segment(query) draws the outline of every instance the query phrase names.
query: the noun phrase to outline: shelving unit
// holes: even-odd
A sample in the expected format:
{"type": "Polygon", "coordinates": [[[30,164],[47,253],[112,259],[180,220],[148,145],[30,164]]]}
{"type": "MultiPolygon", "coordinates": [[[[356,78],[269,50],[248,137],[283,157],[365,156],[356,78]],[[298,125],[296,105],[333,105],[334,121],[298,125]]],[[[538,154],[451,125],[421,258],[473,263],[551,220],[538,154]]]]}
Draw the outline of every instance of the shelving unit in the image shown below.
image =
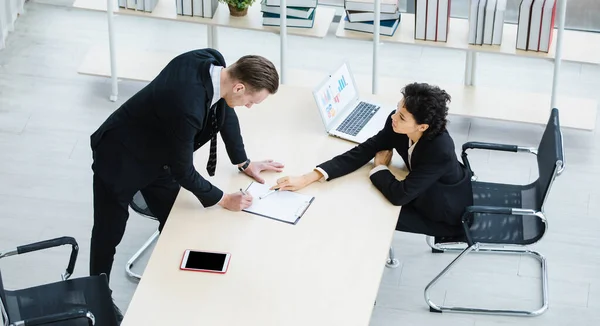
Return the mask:
{"type": "MultiPolygon", "coordinates": [[[[285,83],[287,77],[285,64],[286,60],[287,34],[300,36],[322,38],[326,35],[335,14],[335,8],[316,7],[314,24],[312,28],[294,28],[285,26],[285,19],[282,19],[282,27],[262,25],[262,14],[260,10],[260,3],[256,3],[249,8],[247,16],[239,17],[230,16],[227,6],[220,2],[213,18],[207,18],[176,15],[175,0],[160,0],[152,13],[120,8],[116,4],[117,0],[76,0],[73,7],[81,9],[107,12],[109,31],[109,53],[111,70],[109,75],[112,79],[112,92],[110,99],[115,102],[118,95],[117,74],[117,66],[124,67],[117,64],[116,49],[114,42],[115,36],[113,18],[113,14],[126,15],[207,25],[207,31],[208,47],[218,48],[217,27],[225,27],[263,32],[278,33],[281,37],[280,47],[281,51],[281,63],[280,72],[281,82],[285,83]],[[114,8],[108,12],[107,8],[114,8]]],[[[92,74],[97,69],[93,65],[84,65],[79,72],[92,74]]],[[[90,62],[92,58],[97,58],[96,54],[90,51],[83,63],[90,62]]],[[[285,0],[281,0],[281,6],[285,9],[285,0]]],[[[128,66],[124,69],[136,69],[128,66]]],[[[140,65],[139,60],[134,67],[140,65]]],[[[154,56],[146,53],[145,55],[154,56]]]]}
{"type": "MultiPolygon", "coordinates": [[[[578,63],[591,64],[600,64],[600,33],[594,33],[578,31],[564,31],[564,23],[567,0],[557,0],[557,14],[558,28],[554,31],[551,47],[548,53],[518,50],[516,48],[517,25],[504,23],[502,45],[472,45],[468,43],[468,19],[450,18],[448,42],[439,42],[419,40],[414,40],[415,14],[402,13],[400,23],[393,36],[383,36],[376,33],[367,33],[345,30],[345,14],[341,19],[336,32],[336,37],[373,42],[373,57],[372,94],[379,94],[378,50],[380,43],[389,43],[444,48],[466,52],[464,85],[450,94],[469,94],[467,98],[480,99],[485,94],[487,101],[468,101],[470,108],[458,108],[459,112],[473,112],[476,116],[480,116],[505,120],[526,122],[543,121],[548,115],[551,108],[556,107],[561,108],[561,120],[567,117],[569,123],[562,126],[591,130],[595,128],[598,102],[594,99],[576,98],[561,96],[561,100],[557,100],[558,80],[562,60],[578,63]],[[554,61],[554,74],[552,82],[552,91],[549,97],[539,93],[523,92],[516,92],[506,107],[498,106],[497,101],[506,103],[507,91],[489,89],[480,93],[483,88],[475,86],[477,54],[481,52],[535,58],[554,61]],[[522,112],[512,112],[515,106],[522,108],[522,112]],[[531,112],[537,112],[541,117],[535,117],[531,112]],[[537,109],[541,105],[546,106],[541,110],[537,109]],[[471,107],[471,105],[480,105],[483,107],[471,107]]],[[[380,0],[374,0],[375,17],[374,26],[378,29],[380,18],[378,11],[380,0]]],[[[455,105],[452,110],[457,110],[455,105]]]]}
{"type": "MultiPolygon", "coordinates": [[[[449,31],[447,42],[438,42],[418,40],[414,39],[415,18],[414,14],[402,13],[399,25],[393,36],[380,35],[380,41],[386,43],[392,43],[409,45],[426,46],[458,50],[497,54],[502,55],[511,55],[544,59],[554,60],[556,55],[557,37],[557,30],[553,34],[553,39],[549,53],[519,50],[516,49],[517,24],[504,23],[502,45],[474,45],[468,44],[468,32],[469,26],[468,19],[450,18],[449,31]]],[[[600,64],[600,33],[596,33],[565,30],[563,36],[563,45],[562,60],[577,63],[600,64]]],[[[372,41],[373,37],[371,33],[358,32],[344,29],[345,24],[344,17],[342,17],[336,31],[336,36],[340,38],[372,41]]]]}
{"type": "MultiPolygon", "coordinates": [[[[439,85],[452,95],[450,107],[450,113],[454,115],[509,121],[518,121],[539,124],[545,124],[547,120],[547,109],[550,103],[550,99],[546,94],[505,90],[500,91],[487,87],[468,87],[458,84],[439,85]]],[[[177,53],[156,52],[152,53],[142,53],[141,51],[120,49],[118,53],[118,65],[123,68],[119,70],[118,79],[145,81],[151,81],[177,53]]],[[[561,110],[561,123],[564,127],[591,130],[595,127],[597,101],[564,96],[559,99],[559,107],[574,108],[570,110],[561,110]]],[[[412,81],[385,77],[381,78],[383,88],[381,94],[373,95],[367,95],[372,86],[370,75],[354,74],[355,80],[359,89],[367,98],[371,97],[393,111],[399,98],[399,85],[407,84],[412,81]]],[[[79,73],[89,75],[107,77],[111,76],[108,47],[94,47],[80,66],[79,73]]],[[[290,85],[311,88],[316,85],[326,77],[326,73],[312,71],[289,69],[290,85]]]]}

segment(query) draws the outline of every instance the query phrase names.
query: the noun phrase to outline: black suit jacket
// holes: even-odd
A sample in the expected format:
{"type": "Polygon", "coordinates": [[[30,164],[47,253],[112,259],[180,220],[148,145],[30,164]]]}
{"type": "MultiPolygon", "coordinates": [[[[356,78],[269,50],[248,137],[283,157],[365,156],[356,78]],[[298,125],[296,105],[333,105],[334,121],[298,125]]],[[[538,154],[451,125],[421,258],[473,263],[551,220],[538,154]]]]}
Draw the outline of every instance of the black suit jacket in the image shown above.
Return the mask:
{"type": "MultiPolygon", "coordinates": [[[[91,147],[95,151],[103,141],[127,148],[122,155],[109,159],[95,158],[102,153],[94,153],[95,157],[94,172],[100,174],[103,179],[109,180],[118,188],[135,186],[143,186],[165,170],[169,171],[180,185],[196,195],[205,207],[214,205],[221,199],[223,192],[202,177],[195,169],[193,163],[193,152],[209,140],[213,130],[209,119],[209,112],[214,92],[210,75],[210,64],[225,67],[225,60],[219,52],[213,49],[201,49],[182,54],[170,61],[157,77],[114,112],[108,118],[91,137],[91,147]],[[113,173],[117,168],[128,170],[132,173],[113,173]],[[139,177],[132,177],[136,172],[139,177]]],[[[216,104],[218,127],[232,163],[239,164],[247,159],[236,113],[221,99],[216,104]]]]}
{"type": "Polygon", "coordinates": [[[470,175],[465,168],[457,159],[455,152],[454,142],[446,130],[437,136],[430,140],[422,138],[418,141],[413,150],[411,164],[408,163],[408,135],[394,133],[389,117],[384,127],[379,133],[347,152],[319,165],[328,175],[328,181],[354,171],[373,159],[376,153],[382,150],[390,150],[394,149],[400,154],[410,171],[405,180],[399,182],[389,170],[383,170],[372,174],[370,178],[372,182],[393,205],[412,205],[417,212],[424,218],[453,225],[460,224],[462,215],[466,206],[472,205],[473,200],[470,175]]]}

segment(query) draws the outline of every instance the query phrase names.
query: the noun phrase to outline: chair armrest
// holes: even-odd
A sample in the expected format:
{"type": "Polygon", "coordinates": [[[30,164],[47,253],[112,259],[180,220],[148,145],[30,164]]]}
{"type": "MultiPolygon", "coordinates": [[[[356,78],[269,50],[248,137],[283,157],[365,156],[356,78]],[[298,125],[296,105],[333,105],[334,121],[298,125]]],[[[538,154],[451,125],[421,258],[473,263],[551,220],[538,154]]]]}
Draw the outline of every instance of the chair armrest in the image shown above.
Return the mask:
{"type": "Polygon", "coordinates": [[[480,142],[467,142],[462,145],[462,150],[461,157],[465,166],[472,172],[470,164],[468,160],[466,151],[469,149],[481,149],[497,151],[514,152],[524,152],[531,153],[537,156],[537,149],[530,147],[524,147],[516,145],[503,144],[480,142]]]}
{"type": "Polygon", "coordinates": [[[75,265],[77,258],[79,248],[76,240],[72,237],[61,237],[53,239],[42,241],[17,247],[16,250],[0,253],[0,258],[20,254],[56,247],[63,245],[71,245],[72,247],[71,253],[68,265],[66,271],[62,276],[63,280],[67,279],[72,275],[75,265]]]}
{"type": "Polygon", "coordinates": [[[472,222],[472,218],[475,213],[482,213],[504,215],[528,215],[537,216],[543,220],[546,219],[536,211],[531,209],[515,208],[508,207],[486,206],[467,206],[462,218],[462,223],[465,233],[467,239],[468,245],[473,245],[474,243],[471,236],[470,229],[472,222]]]}
{"type": "Polygon", "coordinates": [[[28,326],[45,325],[58,322],[75,319],[82,318],[87,318],[89,325],[95,325],[95,318],[93,314],[88,310],[84,309],[79,309],[66,312],[60,313],[39,317],[29,319],[15,322],[8,326],[28,326]]]}

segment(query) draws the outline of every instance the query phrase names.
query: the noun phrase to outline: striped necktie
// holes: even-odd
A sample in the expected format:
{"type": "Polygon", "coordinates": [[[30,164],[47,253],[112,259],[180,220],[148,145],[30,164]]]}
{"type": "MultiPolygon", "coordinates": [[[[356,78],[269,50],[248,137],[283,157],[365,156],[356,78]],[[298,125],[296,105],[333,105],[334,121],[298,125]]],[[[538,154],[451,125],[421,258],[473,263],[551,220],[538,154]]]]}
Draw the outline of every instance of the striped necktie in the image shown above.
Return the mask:
{"type": "Polygon", "coordinates": [[[210,152],[207,167],[208,174],[211,176],[215,176],[217,157],[217,134],[218,130],[217,121],[217,116],[216,111],[217,105],[214,105],[210,110],[210,114],[212,133],[210,147],[210,152]]]}

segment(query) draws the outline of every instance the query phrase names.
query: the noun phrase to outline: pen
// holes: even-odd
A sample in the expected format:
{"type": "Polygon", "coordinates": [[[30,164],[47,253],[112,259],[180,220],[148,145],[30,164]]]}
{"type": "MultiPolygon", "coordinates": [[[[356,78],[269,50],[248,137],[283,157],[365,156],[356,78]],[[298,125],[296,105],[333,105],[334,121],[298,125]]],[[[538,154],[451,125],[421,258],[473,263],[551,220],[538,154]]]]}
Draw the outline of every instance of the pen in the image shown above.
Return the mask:
{"type": "Polygon", "coordinates": [[[259,197],[259,199],[262,199],[268,196],[277,191],[279,191],[279,188],[275,188],[277,189],[272,190],[265,194],[259,197]]]}
{"type": "Polygon", "coordinates": [[[240,191],[243,195],[247,195],[247,193],[242,190],[244,189],[240,188],[240,191]]]}

